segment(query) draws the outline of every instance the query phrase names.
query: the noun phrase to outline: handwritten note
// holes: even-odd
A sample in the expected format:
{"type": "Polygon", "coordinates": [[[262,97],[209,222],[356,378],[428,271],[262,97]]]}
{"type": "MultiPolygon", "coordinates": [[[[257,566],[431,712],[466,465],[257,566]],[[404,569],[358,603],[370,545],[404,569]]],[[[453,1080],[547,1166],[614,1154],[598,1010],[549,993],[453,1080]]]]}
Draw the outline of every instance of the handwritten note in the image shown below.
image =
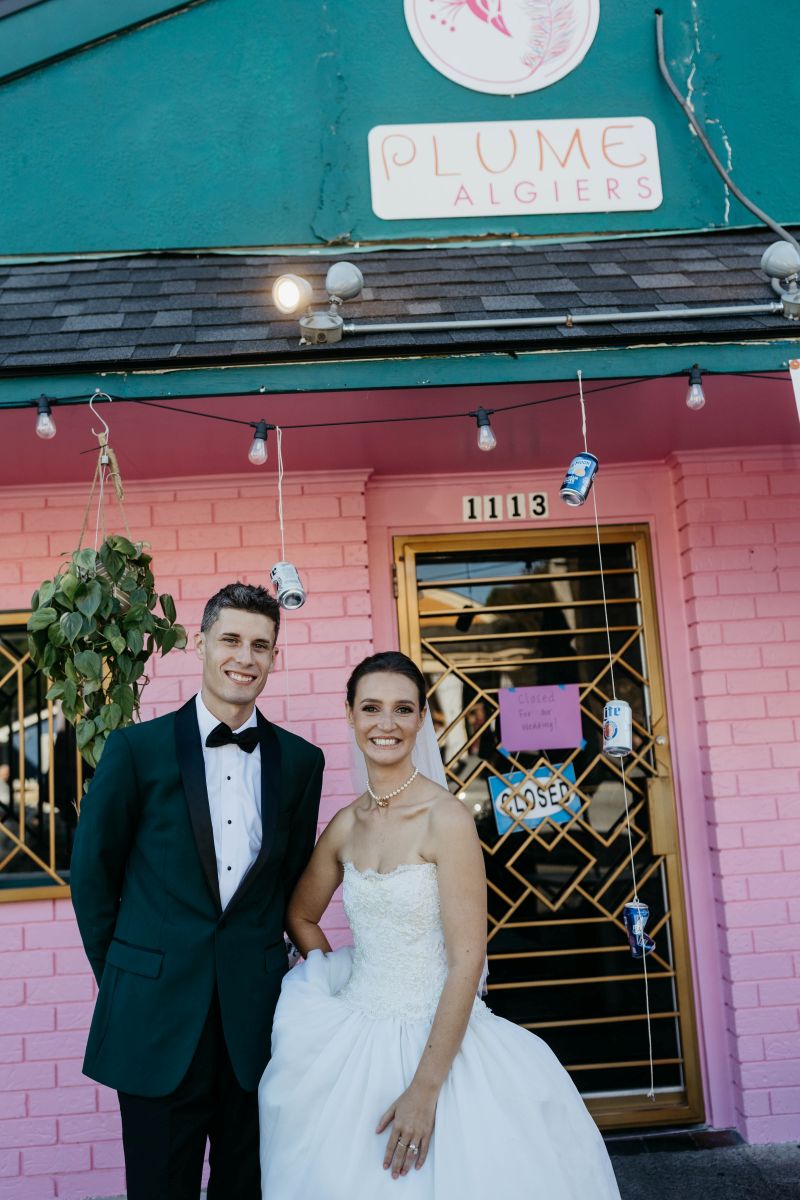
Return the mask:
{"type": "Polygon", "coordinates": [[[499,702],[502,745],[511,751],[530,751],[557,748],[577,747],[583,742],[578,684],[499,689],[499,702]]]}

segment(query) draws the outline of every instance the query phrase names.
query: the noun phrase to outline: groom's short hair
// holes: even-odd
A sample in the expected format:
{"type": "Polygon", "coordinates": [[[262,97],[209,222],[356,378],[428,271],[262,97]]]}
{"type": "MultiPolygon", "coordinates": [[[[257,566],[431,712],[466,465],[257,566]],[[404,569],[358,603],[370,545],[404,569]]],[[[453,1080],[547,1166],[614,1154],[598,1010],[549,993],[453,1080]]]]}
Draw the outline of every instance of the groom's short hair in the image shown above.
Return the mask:
{"type": "Polygon", "coordinates": [[[206,633],[217,620],[222,610],[228,608],[264,615],[274,623],[276,640],[279,631],[280,623],[280,607],[276,598],[265,588],[259,585],[251,585],[238,581],[227,585],[214,594],[206,603],[201,622],[201,632],[206,633]]]}

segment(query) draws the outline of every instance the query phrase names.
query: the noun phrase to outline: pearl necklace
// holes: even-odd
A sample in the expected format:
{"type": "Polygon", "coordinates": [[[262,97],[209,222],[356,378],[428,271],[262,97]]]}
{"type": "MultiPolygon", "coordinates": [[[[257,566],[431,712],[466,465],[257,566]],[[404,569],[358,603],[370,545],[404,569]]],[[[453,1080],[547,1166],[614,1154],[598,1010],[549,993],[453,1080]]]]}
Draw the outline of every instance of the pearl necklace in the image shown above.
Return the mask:
{"type": "Polygon", "coordinates": [[[367,790],[369,794],[379,807],[383,808],[387,807],[390,800],[401,793],[413,783],[419,773],[419,768],[415,768],[412,774],[404,784],[384,796],[378,796],[373,790],[368,779],[367,784],[367,790]]]}

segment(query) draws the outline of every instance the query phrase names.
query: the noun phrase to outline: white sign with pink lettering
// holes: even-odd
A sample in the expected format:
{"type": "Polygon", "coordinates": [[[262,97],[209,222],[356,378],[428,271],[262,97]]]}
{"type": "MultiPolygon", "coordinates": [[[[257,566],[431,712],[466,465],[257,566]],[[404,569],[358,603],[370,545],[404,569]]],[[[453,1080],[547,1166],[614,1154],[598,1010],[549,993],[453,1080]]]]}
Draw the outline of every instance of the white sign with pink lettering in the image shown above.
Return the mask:
{"type": "Polygon", "coordinates": [[[372,206],[377,216],[386,220],[504,215],[651,210],[662,204],[662,193],[655,126],[645,116],[501,122],[478,122],[376,126],[370,131],[368,140],[372,206]]]}
{"type": "Polygon", "coordinates": [[[404,0],[407,27],[416,46],[432,67],[451,80],[465,87],[485,93],[511,95],[522,94],[541,89],[559,80],[579,65],[594,40],[599,20],[599,0],[404,0]]]}

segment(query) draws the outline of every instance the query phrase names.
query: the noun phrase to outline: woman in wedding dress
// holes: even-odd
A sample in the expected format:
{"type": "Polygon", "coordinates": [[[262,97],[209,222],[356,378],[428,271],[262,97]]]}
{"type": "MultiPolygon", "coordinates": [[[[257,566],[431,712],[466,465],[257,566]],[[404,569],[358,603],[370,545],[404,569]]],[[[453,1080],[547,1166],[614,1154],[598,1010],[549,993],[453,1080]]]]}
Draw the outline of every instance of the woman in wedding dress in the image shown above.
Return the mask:
{"type": "Polygon", "coordinates": [[[492,1014],[477,993],[485,959],[486,885],[482,855],[471,813],[451,793],[418,771],[412,756],[426,715],[424,678],[410,659],[392,651],[366,658],[354,671],[347,686],[347,715],[367,768],[367,791],[338,813],[325,830],[288,906],[288,931],[306,959],[286,976],[273,1027],[272,1058],[259,1088],[263,1200],[378,1200],[399,1194],[415,1200],[620,1200],[605,1144],[568,1075],[541,1038],[492,1014]],[[344,905],[356,944],[333,952],[318,922],[342,882],[344,905]]]}

